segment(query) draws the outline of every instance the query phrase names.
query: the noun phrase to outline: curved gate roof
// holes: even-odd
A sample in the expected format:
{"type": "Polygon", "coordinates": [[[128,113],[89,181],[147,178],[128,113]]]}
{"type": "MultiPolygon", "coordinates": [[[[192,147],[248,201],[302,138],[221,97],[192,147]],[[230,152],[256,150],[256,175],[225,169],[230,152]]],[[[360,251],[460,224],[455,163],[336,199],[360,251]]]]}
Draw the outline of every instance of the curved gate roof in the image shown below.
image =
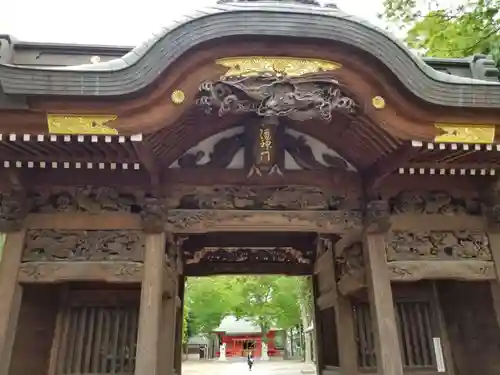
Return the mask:
{"type": "Polygon", "coordinates": [[[419,97],[431,103],[448,106],[485,107],[493,108],[500,107],[500,82],[487,81],[455,76],[439,72],[430,67],[400,42],[377,27],[334,8],[315,6],[290,2],[277,2],[248,1],[228,3],[202,9],[177,21],[122,57],[104,63],[54,68],[37,68],[0,64],[0,82],[3,92],[7,94],[42,95],[105,96],[127,95],[142,89],[149,85],[184,53],[206,42],[231,36],[248,37],[276,36],[294,38],[311,38],[347,44],[374,56],[394,73],[407,89],[419,97]]]}

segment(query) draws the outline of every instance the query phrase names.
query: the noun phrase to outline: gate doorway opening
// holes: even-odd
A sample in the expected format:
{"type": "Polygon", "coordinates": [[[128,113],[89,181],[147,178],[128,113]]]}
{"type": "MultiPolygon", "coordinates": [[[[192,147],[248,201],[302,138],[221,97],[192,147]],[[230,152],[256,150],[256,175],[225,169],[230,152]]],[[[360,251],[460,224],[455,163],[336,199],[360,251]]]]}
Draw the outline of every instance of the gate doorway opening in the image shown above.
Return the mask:
{"type": "Polygon", "coordinates": [[[184,312],[184,360],[202,360],[201,351],[204,350],[204,360],[229,360],[247,357],[250,353],[254,358],[266,360],[280,360],[295,357],[301,360],[311,358],[312,342],[313,336],[307,333],[307,329],[312,323],[313,319],[311,278],[300,276],[272,275],[225,275],[187,278],[185,285],[184,312]]]}
{"type": "Polygon", "coordinates": [[[249,353],[258,358],[282,359],[289,357],[291,352],[311,359],[312,335],[304,333],[314,320],[311,277],[316,256],[316,233],[306,232],[234,232],[214,232],[184,236],[180,249],[183,259],[183,269],[186,280],[184,296],[185,317],[188,337],[184,339],[185,351],[191,353],[197,352],[193,347],[207,347],[207,359],[229,359],[246,357],[249,353]],[[307,356],[304,342],[307,335],[307,356]]]}

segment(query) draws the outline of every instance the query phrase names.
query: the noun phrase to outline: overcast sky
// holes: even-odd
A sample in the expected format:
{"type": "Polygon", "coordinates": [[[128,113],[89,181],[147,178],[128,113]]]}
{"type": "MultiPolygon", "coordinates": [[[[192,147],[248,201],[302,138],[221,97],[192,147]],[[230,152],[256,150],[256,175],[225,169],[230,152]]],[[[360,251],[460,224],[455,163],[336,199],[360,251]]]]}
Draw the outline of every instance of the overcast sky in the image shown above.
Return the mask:
{"type": "MultiPolygon", "coordinates": [[[[178,16],[208,5],[214,4],[217,0],[186,0],[182,1],[174,0],[86,0],[82,1],[54,0],[3,0],[1,8],[2,16],[0,20],[0,34],[9,34],[21,40],[27,41],[90,44],[121,45],[132,46],[137,45],[149,38],[152,33],[167,25],[178,16]]],[[[376,14],[381,11],[382,0],[337,0],[337,4],[343,11],[359,16],[381,26],[376,14]]]]}
{"type": "MultiPolygon", "coordinates": [[[[59,0],[3,0],[1,8],[2,16],[0,20],[0,34],[9,34],[20,40],[26,41],[113,45],[135,46],[148,39],[152,33],[168,25],[179,16],[203,7],[215,4],[217,0],[81,0],[77,1],[59,0]]],[[[382,10],[383,0],[328,0],[334,2],[345,12],[367,20],[376,25],[382,27],[386,26],[376,17],[382,10]]],[[[457,6],[466,2],[466,0],[415,0],[422,10],[428,9],[429,3],[433,4],[437,2],[442,6],[457,6]]],[[[322,4],[326,0],[319,0],[322,4]]]]}

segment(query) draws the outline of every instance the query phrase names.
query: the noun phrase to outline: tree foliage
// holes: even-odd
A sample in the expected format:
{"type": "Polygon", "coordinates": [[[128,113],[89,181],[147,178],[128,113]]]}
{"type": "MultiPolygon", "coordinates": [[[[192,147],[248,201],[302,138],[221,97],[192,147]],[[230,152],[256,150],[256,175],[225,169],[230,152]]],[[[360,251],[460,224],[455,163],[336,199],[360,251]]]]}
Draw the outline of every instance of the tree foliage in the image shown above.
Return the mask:
{"type": "Polygon", "coordinates": [[[189,278],[186,284],[186,306],[189,312],[189,316],[190,330],[194,333],[209,333],[218,327],[223,318],[233,310],[233,306],[237,303],[238,295],[234,293],[235,286],[231,279],[225,276],[211,277],[189,278]]]}
{"type": "Polygon", "coordinates": [[[452,7],[446,7],[438,1],[428,0],[384,0],[384,10],[380,17],[391,25],[407,32],[405,40],[409,47],[417,50],[427,56],[444,57],[465,57],[474,54],[482,54],[491,55],[500,65],[500,0],[487,0],[463,1],[460,5],[452,7]]]}
{"type": "Polygon", "coordinates": [[[306,279],[299,277],[275,276],[218,276],[213,277],[190,278],[187,283],[186,294],[186,307],[189,312],[188,322],[190,333],[210,333],[217,327],[225,316],[234,315],[240,319],[247,319],[260,327],[262,332],[266,332],[271,328],[276,327],[287,329],[301,324],[301,303],[305,303],[310,296],[306,279]]]}
{"type": "Polygon", "coordinates": [[[187,344],[189,337],[189,331],[188,327],[189,323],[188,324],[189,318],[189,311],[190,307],[188,306],[184,306],[183,311],[183,318],[182,337],[182,342],[183,344],[187,344]]]}
{"type": "Polygon", "coordinates": [[[283,329],[287,329],[296,325],[300,324],[299,291],[300,291],[299,285],[302,278],[282,276],[239,276],[236,282],[239,286],[240,299],[234,309],[235,315],[239,318],[245,318],[251,321],[260,327],[263,333],[269,331],[270,328],[277,327],[283,329]]]}

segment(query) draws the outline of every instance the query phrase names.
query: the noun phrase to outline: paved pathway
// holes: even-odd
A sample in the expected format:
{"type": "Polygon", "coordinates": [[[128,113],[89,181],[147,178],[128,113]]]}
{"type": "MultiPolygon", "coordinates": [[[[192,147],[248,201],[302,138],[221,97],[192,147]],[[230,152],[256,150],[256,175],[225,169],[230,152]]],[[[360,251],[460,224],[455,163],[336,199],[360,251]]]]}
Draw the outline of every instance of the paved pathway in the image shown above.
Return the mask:
{"type": "Polygon", "coordinates": [[[256,361],[254,366],[251,372],[249,372],[246,362],[243,358],[242,360],[218,361],[219,360],[206,361],[202,360],[198,361],[189,361],[183,362],[182,375],[242,375],[246,374],[255,375],[311,375],[315,374],[315,368],[313,364],[306,364],[302,362],[289,360],[256,361]]]}

